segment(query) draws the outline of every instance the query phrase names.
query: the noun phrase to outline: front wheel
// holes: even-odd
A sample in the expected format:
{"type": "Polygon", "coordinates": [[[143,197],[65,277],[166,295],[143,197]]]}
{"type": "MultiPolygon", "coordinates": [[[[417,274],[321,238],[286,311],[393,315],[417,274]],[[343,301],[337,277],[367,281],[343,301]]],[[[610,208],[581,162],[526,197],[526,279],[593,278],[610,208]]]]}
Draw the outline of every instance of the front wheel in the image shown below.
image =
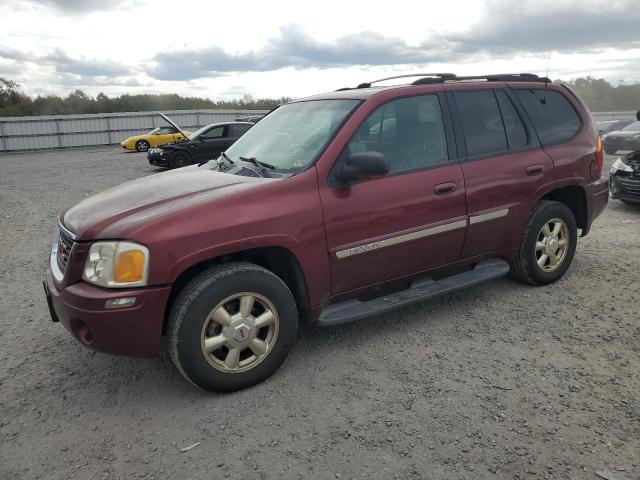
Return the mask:
{"type": "Polygon", "coordinates": [[[526,226],[522,240],[515,258],[511,262],[511,272],[514,277],[522,282],[534,285],[546,285],[554,282],[563,276],[568,269],[574,256],[577,243],[577,227],[574,215],[566,205],[555,201],[543,201],[536,205],[526,226]]]}
{"type": "Polygon", "coordinates": [[[178,153],[169,158],[169,168],[181,168],[189,165],[192,163],[190,159],[186,154],[182,153],[178,153]]]}
{"type": "Polygon", "coordinates": [[[135,146],[137,151],[141,152],[145,152],[149,150],[150,146],[149,142],[145,140],[140,140],[136,142],[135,146]]]}
{"type": "Polygon", "coordinates": [[[235,263],[212,268],[195,277],[179,294],[170,312],[168,329],[170,355],[174,363],[183,376],[192,383],[204,389],[221,392],[230,392],[251,386],[264,380],[276,371],[287,356],[295,340],[298,322],[296,304],[290,291],[281,279],[268,270],[250,263],[235,263]]]}

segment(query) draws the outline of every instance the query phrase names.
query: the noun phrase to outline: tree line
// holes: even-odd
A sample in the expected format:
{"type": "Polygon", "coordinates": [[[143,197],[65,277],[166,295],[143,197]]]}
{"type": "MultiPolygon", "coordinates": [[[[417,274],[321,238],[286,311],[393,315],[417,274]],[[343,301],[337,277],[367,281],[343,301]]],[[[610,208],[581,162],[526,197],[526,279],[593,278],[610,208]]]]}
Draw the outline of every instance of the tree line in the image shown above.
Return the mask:
{"type": "Polygon", "coordinates": [[[127,94],[111,97],[101,93],[93,97],[78,89],[73,91],[65,97],[53,95],[31,97],[23,93],[21,86],[16,82],[0,77],[0,117],[15,116],[26,116],[128,112],[178,110],[213,109],[270,110],[277,106],[290,100],[286,97],[277,99],[265,98],[256,98],[246,94],[242,99],[224,100],[213,100],[197,97],[186,97],[175,94],[139,94],[133,95],[127,94]]]}
{"type": "MultiPolygon", "coordinates": [[[[141,111],[185,110],[196,109],[250,109],[269,110],[291,99],[284,97],[279,99],[263,98],[256,99],[249,95],[233,100],[214,100],[198,97],[185,97],[175,94],[126,94],[110,98],[102,92],[93,97],[78,89],[73,91],[65,97],[54,95],[31,97],[23,93],[21,86],[16,82],[0,77],[0,117],[102,113],[141,111]]],[[[597,79],[589,76],[567,82],[584,100],[592,111],[640,110],[640,84],[613,86],[604,79],[597,79]]]]}

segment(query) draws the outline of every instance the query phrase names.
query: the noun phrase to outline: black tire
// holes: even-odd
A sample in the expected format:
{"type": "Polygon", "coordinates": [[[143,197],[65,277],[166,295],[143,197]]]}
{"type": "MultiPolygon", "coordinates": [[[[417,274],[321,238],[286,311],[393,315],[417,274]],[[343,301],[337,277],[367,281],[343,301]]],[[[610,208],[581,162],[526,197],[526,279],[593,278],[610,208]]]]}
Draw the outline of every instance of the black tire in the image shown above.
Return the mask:
{"type": "Polygon", "coordinates": [[[571,210],[563,203],[545,200],[536,205],[524,230],[523,238],[515,257],[510,263],[512,276],[522,282],[534,285],[545,285],[555,282],[565,274],[570,265],[575,253],[577,242],[577,227],[575,218],[571,210]],[[561,219],[567,227],[568,237],[566,251],[562,259],[553,271],[544,271],[537,262],[536,245],[541,231],[545,224],[556,218],[561,219]]]}
{"type": "Polygon", "coordinates": [[[219,392],[230,392],[248,387],[263,381],[275,372],[286,358],[295,340],[298,324],[298,314],[294,297],[284,282],[270,271],[250,263],[231,263],[212,268],[196,276],[179,294],[171,309],[168,322],[169,353],[176,367],[185,378],[195,385],[204,389],[219,392]],[[235,373],[224,372],[212,365],[201,348],[202,337],[207,319],[214,308],[231,296],[243,292],[254,292],[268,299],[275,309],[278,319],[278,333],[271,348],[257,364],[248,370],[235,373]]]}
{"type": "Polygon", "coordinates": [[[142,152],[146,152],[149,150],[150,146],[149,142],[145,140],[140,140],[136,142],[135,146],[137,151],[142,152]]]}
{"type": "Polygon", "coordinates": [[[192,159],[188,154],[184,153],[176,153],[170,157],[168,164],[170,168],[174,169],[175,168],[179,168],[193,164],[192,163],[192,159]]]}
{"type": "Polygon", "coordinates": [[[617,152],[617,149],[611,148],[609,148],[605,147],[604,149],[606,154],[613,155],[617,152]]]}

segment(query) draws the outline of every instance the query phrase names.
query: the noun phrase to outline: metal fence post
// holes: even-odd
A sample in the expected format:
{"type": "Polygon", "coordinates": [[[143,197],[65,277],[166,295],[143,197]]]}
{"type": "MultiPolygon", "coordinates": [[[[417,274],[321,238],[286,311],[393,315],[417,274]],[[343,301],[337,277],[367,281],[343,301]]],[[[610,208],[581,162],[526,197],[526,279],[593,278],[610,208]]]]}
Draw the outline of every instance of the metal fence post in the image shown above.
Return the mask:
{"type": "Polygon", "coordinates": [[[61,135],[59,121],[60,123],[60,119],[56,117],[55,121],[57,138],[58,142],[58,148],[62,148],[61,135]]]}
{"type": "Polygon", "coordinates": [[[200,112],[198,111],[196,111],[196,124],[198,128],[201,126],[200,121],[200,112]]]}
{"type": "Polygon", "coordinates": [[[6,152],[7,150],[8,152],[6,140],[4,132],[4,122],[0,121],[0,137],[2,141],[2,150],[6,152]]]}
{"type": "Polygon", "coordinates": [[[108,141],[108,145],[112,145],[111,125],[110,121],[111,117],[107,115],[106,117],[107,125],[108,141]]]}

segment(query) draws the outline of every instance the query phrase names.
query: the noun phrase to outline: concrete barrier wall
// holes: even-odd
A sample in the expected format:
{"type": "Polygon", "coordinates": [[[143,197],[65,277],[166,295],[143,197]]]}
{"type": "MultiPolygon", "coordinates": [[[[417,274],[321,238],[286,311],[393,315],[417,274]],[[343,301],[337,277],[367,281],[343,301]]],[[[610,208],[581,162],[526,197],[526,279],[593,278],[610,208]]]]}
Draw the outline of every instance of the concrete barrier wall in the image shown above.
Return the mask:
{"type": "MultiPolygon", "coordinates": [[[[168,124],[155,112],[126,112],[121,113],[24,117],[0,117],[0,152],[47,149],[118,144],[129,136],[146,133],[156,127],[168,124]]],[[[231,121],[241,117],[267,113],[261,110],[184,110],[163,112],[183,129],[192,131],[211,123],[231,121]]]]}
{"type": "Polygon", "coordinates": [[[591,112],[592,117],[597,121],[612,120],[635,120],[637,111],[620,111],[618,112],[591,112]]]}

